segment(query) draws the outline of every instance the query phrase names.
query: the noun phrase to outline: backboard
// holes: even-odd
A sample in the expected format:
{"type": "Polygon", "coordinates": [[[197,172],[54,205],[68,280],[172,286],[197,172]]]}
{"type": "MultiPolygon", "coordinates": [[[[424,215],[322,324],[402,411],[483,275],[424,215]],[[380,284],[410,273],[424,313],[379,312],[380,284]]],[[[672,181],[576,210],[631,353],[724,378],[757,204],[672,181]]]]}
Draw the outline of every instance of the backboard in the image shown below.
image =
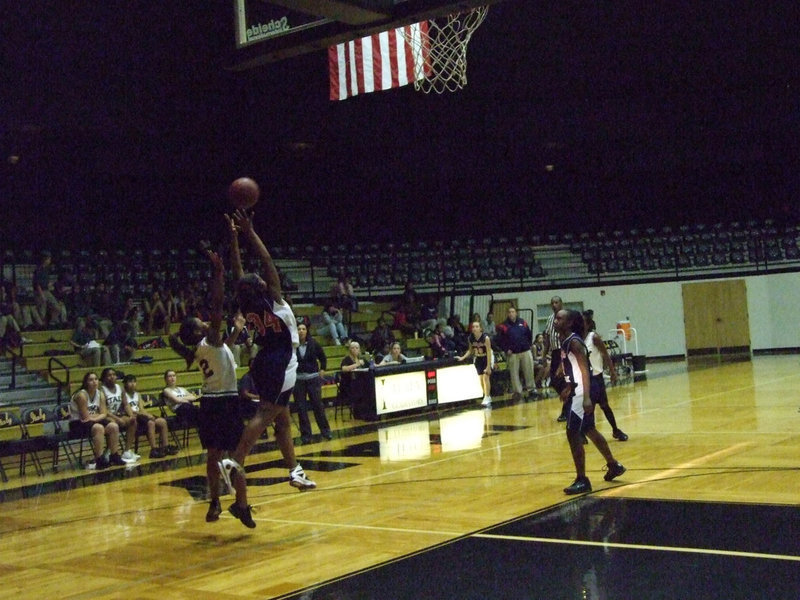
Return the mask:
{"type": "Polygon", "coordinates": [[[233,70],[244,70],[314,51],[324,50],[333,45],[446,14],[465,11],[478,6],[496,3],[501,0],[269,0],[233,0],[234,23],[233,48],[228,66],[233,70]]]}

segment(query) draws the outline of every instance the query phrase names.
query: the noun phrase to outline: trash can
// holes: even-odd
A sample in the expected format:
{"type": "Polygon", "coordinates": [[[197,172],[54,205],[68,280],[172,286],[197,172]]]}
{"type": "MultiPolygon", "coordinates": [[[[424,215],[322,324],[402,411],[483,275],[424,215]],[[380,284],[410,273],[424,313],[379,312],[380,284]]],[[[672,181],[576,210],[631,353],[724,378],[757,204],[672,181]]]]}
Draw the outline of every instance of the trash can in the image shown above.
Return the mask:
{"type": "Polygon", "coordinates": [[[632,355],[632,364],[634,372],[642,372],[646,370],[646,355],[632,355]]]}
{"type": "Polygon", "coordinates": [[[623,333],[626,341],[630,341],[632,337],[631,323],[628,319],[623,321],[617,322],[616,326],[617,330],[621,330],[623,333]]]}

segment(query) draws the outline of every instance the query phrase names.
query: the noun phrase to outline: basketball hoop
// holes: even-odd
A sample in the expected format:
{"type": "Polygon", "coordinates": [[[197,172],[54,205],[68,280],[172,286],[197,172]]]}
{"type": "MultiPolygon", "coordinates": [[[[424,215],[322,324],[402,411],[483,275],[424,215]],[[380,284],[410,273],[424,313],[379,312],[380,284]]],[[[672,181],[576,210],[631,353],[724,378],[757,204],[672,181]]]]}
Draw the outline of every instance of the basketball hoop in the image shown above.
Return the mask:
{"type": "Polygon", "coordinates": [[[406,35],[407,42],[412,48],[412,54],[415,59],[415,68],[420,72],[425,72],[426,76],[413,82],[416,90],[426,93],[435,92],[440,94],[446,91],[454,92],[464,88],[467,83],[467,47],[473,33],[483,22],[488,11],[488,6],[481,6],[466,12],[451,14],[437,20],[431,19],[426,32],[423,28],[417,36],[406,35]]]}

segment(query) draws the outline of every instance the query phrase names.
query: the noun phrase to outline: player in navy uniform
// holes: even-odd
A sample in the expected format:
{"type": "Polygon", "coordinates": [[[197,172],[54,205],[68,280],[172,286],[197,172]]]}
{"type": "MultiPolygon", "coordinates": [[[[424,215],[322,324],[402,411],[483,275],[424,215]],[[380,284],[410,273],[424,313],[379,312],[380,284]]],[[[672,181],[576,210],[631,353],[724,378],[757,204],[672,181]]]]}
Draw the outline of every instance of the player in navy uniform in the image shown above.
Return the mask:
{"type": "MultiPolygon", "coordinates": [[[[225,451],[232,451],[236,448],[244,428],[242,417],[239,410],[239,400],[235,361],[230,347],[244,327],[244,319],[240,314],[234,320],[234,329],[224,342],[221,331],[223,316],[224,288],[224,268],[221,258],[215,253],[208,251],[208,255],[214,267],[214,275],[211,286],[211,312],[209,325],[194,316],[185,319],[177,336],[173,335],[169,338],[170,347],[186,359],[188,368],[196,360],[203,374],[204,382],[198,415],[198,429],[202,445],[207,451],[206,469],[209,488],[210,505],[206,517],[207,522],[217,521],[221,512],[219,497],[220,461],[225,451]]],[[[255,522],[242,520],[249,527],[255,527],[255,522]]]]}
{"type": "Polygon", "coordinates": [[[567,494],[577,494],[591,491],[591,484],[585,473],[585,455],[583,436],[591,440],[606,460],[608,469],[604,477],[605,481],[611,481],[625,472],[625,467],[616,461],[603,435],[595,429],[594,406],[590,397],[590,370],[586,347],[583,341],[584,321],[580,312],[571,310],[560,310],[555,314],[554,325],[563,340],[561,344],[561,362],[558,368],[566,383],[561,392],[561,401],[570,403],[570,412],[567,423],[567,435],[577,475],[575,481],[563,491],[567,494]]]}
{"type": "Polygon", "coordinates": [[[490,393],[490,379],[493,363],[493,354],[491,341],[488,335],[482,331],[482,327],[480,321],[473,321],[471,325],[471,332],[468,338],[469,347],[465,354],[457,358],[458,361],[462,361],[474,354],[474,364],[479,376],[484,394],[482,405],[490,408],[492,399],[490,393]]]}
{"type": "Polygon", "coordinates": [[[291,420],[289,410],[289,400],[296,381],[297,359],[294,349],[300,344],[296,319],[289,305],[283,298],[279,276],[269,251],[253,228],[251,217],[239,209],[230,216],[226,215],[231,237],[231,262],[239,307],[248,324],[254,331],[254,342],[260,349],[249,368],[260,399],[255,416],[250,419],[233,455],[220,463],[226,483],[236,491],[236,501],[228,510],[247,525],[251,508],[247,503],[247,487],[242,464],[265,428],[274,421],[276,441],[289,470],[289,484],[302,491],[315,488],[316,484],[307,477],[296,459],[291,432],[291,420]],[[264,278],[254,273],[243,274],[238,238],[240,231],[262,262],[264,278]]]}

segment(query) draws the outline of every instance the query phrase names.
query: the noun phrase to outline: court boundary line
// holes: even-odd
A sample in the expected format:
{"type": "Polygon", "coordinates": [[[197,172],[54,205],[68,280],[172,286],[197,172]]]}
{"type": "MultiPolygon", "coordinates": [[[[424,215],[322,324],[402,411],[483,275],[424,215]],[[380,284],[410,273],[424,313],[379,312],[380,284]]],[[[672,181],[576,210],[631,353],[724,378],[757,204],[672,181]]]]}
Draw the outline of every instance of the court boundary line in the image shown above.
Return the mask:
{"type": "Polygon", "coordinates": [[[574,540],[559,538],[548,538],[480,533],[467,536],[477,538],[527,542],[584,546],[595,547],[625,549],[672,552],[740,557],[745,558],[754,558],[785,561],[800,562],[800,556],[740,551],[674,546],[665,546],[645,544],[633,544],[617,542],[601,542],[585,540],[574,540]]]}

